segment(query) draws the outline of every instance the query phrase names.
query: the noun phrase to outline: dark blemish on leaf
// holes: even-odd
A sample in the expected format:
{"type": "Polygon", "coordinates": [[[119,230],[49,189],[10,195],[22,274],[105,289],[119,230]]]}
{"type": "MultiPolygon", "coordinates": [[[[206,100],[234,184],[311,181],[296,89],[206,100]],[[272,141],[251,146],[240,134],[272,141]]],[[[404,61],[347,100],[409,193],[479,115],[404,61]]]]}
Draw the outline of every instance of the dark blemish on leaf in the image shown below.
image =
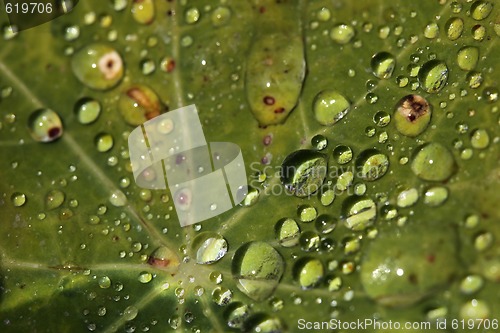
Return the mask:
{"type": "Polygon", "coordinates": [[[152,266],[159,267],[168,267],[169,263],[170,265],[170,260],[157,258],[150,256],[148,260],[148,264],[152,266]]]}
{"type": "Polygon", "coordinates": [[[266,9],[264,6],[262,6],[259,8],[259,12],[262,14],[265,13],[266,9]]]}
{"type": "Polygon", "coordinates": [[[54,128],[50,128],[48,132],[49,137],[52,138],[58,137],[61,131],[61,129],[57,127],[52,127],[54,128]]]}
{"type": "Polygon", "coordinates": [[[431,254],[426,257],[428,258],[426,258],[429,263],[434,263],[435,259],[435,255],[433,254],[431,254]]]}
{"type": "Polygon", "coordinates": [[[276,109],[275,108],[274,113],[279,114],[284,112],[286,110],[282,107],[276,109]]]}
{"type": "Polygon", "coordinates": [[[273,135],[269,134],[265,136],[264,136],[263,140],[263,144],[266,146],[269,146],[272,142],[272,136],[273,135]]]}
{"type": "Polygon", "coordinates": [[[412,273],[410,275],[409,273],[408,280],[409,282],[414,285],[418,284],[418,279],[416,275],[412,273]]]}
{"type": "Polygon", "coordinates": [[[263,102],[267,105],[274,105],[275,101],[275,99],[271,96],[266,96],[263,98],[263,102]]]}
{"type": "Polygon", "coordinates": [[[408,95],[404,97],[399,103],[398,112],[406,118],[409,122],[413,123],[419,118],[423,116],[428,113],[430,109],[429,104],[426,99],[419,95],[408,95]]]}

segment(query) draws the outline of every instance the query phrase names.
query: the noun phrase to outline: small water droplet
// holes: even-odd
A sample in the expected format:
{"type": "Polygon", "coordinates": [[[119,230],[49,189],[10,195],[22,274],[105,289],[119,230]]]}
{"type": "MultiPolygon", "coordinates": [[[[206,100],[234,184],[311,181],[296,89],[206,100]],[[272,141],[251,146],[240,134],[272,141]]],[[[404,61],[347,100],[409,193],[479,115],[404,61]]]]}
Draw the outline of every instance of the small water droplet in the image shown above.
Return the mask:
{"type": "Polygon", "coordinates": [[[427,24],[424,30],[424,36],[429,39],[433,39],[439,36],[439,27],[437,23],[433,22],[428,24],[427,24]]]}
{"type": "Polygon", "coordinates": [[[325,214],[319,215],[315,222],[315,226],[316,230],[322,234],[327,234],[331,232],[336,228],[337,222],[335,218],[334,219],[331,215],[325,214]]]}
{"type": "Polygon", "coordinates": [[[309,205],[304,205],[299,207],[297,213],[301,221],[306,223],[311,222],[317,217],[317,210],[313,207],[309,205]]]}
{"type": "Polygon", "coordinates": [[[466,81],[467,81],[470,88],[475,89],[479,87],[482,83],[484,79],[482,73],[474,71],[472,71],[467,74],[466,81]]]}
{"type": "Polygon", "coordinates": [[[480,290],[483,286],[484,282],[483,278],[479,275],[471,274],[463,278],[460,284],[460,291],[465,294],[468,295],[473,294],[480,290]]]}
{"type": "Polygon", "coordinates": [[[466,46],[462,48],[458,51],[457,58],[457,63],[459,67],[463,70],[469,71],[475,68],[478,62],[479,58],[479,49],[476,47],[470,46],[466,46]]]}
{"type": "Polygon", "coordinates": [[[111,285],[111,281],[109,277],[107,276],[103,276],[98,278],[98,283],[100,288],[105,289],[109,288],[111,285]]]}
{"type": "Polygon", "coordinates": [[[262,242],[250,242],[237,249],[234,255],[232,265],[232,273],[237,282],[237,287],[246,295],[252,299],[257,301],[261,301],[268,298],[274,291],[278,284],[284,271],[284,261],[280,254],[272,247],[266,243],[262,242]]]}
{"type": "Polygon", "coordinates": [[[151,273],[147,272],[141,272],[138,277],[139,282],[140,282],[144,284],[148,283],[153,279],[153,275],[151,273]]]}
{"type": "Polygon", "coordinates": [[[123,192],[119,190],[116,190],[112,192],[109,198],[110,203],[114,206],[117,207],[121,207],[126,205],[127,203],[127,198],[123,192]]]}
{"type": "Polygon", "coordinates": [[[138,309],[134,306],[129,306],[123,310],[123,317],[126,321],[130,321],[136,318],[138,314],[138,309]]]}
{"type": "Polygon", "coordinates": [[[359,171],[359,176],[363,179],[369,181],[373,181],[382,177],[387,171],[389,167],[389,161],[388,157],[384,154],[375,149],[368,149],[361,153],[356,160],[356,166],[359,171]]]}
{"type": "Polygon", "coordinates": [[[133,18],[137,23],[147,25],[152,23],[155,17],[155,6],[153,0],[142,0],[138,1],[133,1],[131,10],[133,18]]]}
{"type": "Polygon", "coordinates": [[[320,260],[315,258],[303,258],[296,263],[293,268],[294,275],[301,288],[306,289],[310,289],[316,286],[321,282],[324,277],[324,267],[320,260]]]}
{"type": "Polygon", "coordinates": [[[275,226],[275,232],[276,238],[283,247],[293,247],[299,243],[300,230],[299,226],[295,220],[291,218],[283,218],[278,221],[275,226]]]}
{"type": "Polygon", "coordinates": [[[363,230],[372,225],[376,217],[377,213],[377,209],[376,205],[374,201],[366,197],[357,197],[353,196],[348,198],[343,202],[342,207],[342,212],[343,218],[345,223],[348,228],[356,231],[363,230]]]}
{"type": "Polygon", "coordinates": [[[313,231],[305,231],[303,232],[302,232],[299,238],[299,243],[302,250],[308,252],[316,251],[319,249],[321,240],[319,234],[313,231]]]}
{"type": "Polygon", "coordinates": [[[31,136],[35,141],[47,143],[55,140],[62,136],[63,132],[63,125],[59,115],[55,112],[49,109],[39,109],[31,114],[28,120],[28,125],[30,132],[31,136]]]}
{"type": "Polygon", "coordinates": [[[417,201],[419,197],[418,190],[414,188],[409,188],[411,189],[404,190],[399,193],[397,199],[397,206],[402,207],[408,207],[414,205],[417,201]]]}
{"type": "Polygon", "coordinates": [[[230,328],[242,328],[244,323],[250,315],[250,310],[249,306],[240,302],[232,302],[228,307],[224,313],[224,316],[226,320],[227,324],[230,328]]]}
{"type": "Polygon", "coordinates": [[[314,100],[313,105],[313,111],[316,119],[321,125],[330,126],[334,124],[345,116],[348,112],[350,107],[350,103],[345,96],[334,90],[324,90],[317,95],[314,100]]]}
{"type": "Polygon", "coordinates": [[[230,303],[233,295],[231,290],[228,289],[224,287],[217,287],[213,290],[212,295],[212,299],[214,303],[220,306],[224,306],[230,303]]]}
{"type": "Polygon", "coordinates": [[[227,242],[221,235],[211,232],[201,232],[193,241],[192,248],[195,254],[196,262],[199,264],[211,264],[218,261],[224,257],[227,252],[228,246],[227,242]]]}
{"type": "Polygon", "coordinates": [[[445,29],[447,34],[447,37],[452,41],[453,41],[459,38],[462,34],[464,26],[464,24],[463,20],[457,17],[452,17],[447,21],[445,25],[445,29]]]}
{"type": "Polygon", "coordinates": [[[218,6],[220,7],[215,8],[212,13],[211,16],[211,20],[212,24],[214,27],[218,27],[226,25],[229,21],[231,17],[231,11],[228,7],[222,6],[218,6]]]}
{"type": "Polygon", "coordinates": [[[353,153],[351,148],[348,146],[343,145],[339,145],[334,148],[333,152],[333,156],[337,163],[341,164],[345,164],[351,161],[353,157],[353,153]]]}
{"type": "Polygon", "coordinates": [[[442,204],[447,200],[448,196],[448,190],[446,187],[436,186],[437,187],[432,187],[426,190],[424,194],[424,203],[430,206],[438,206],[442,204]]]}
{"type": "Polygon", "coordinates": [[[110,150],[113,146],[114,142],[113,138],[111,134],[105,133],[101,133],[97,135],[95,139],[95,143],[96,147],[99,152],[106,152],[110,150]]]}
{"type": "Polygon", "coordinates": [[[57,190],[52,190],[48,192],[45,198],[45,206],[48,210],[52,210],[57,208],[61,206],[65,199],[65,195],[62,191],[55,189],[57,190]]]}
{"type": "Polygon", "coordinates": [[[473,148],[478,149],[484,149],[488,147],[490,140],[488,132],[484,129],[475,129],[471,134],[471,144],[473,148]]]}
{"type": "Polygon", "coordinates": [[[499,90],[495,87],[488,87],[484,88],[482,95],[485,101],[489,103],[493,103],[497,101],[498,101],[499,95],[500,95],[499,90]]]}
{"type": "Polygon", "coordinates": [[[431,108],[426,99],[419,95],[407,95],[400,100],[396,105],[396,110],[394,114],[394,121],[397,129],[401,134],[412,137],[419,135],[427,128],[431,118],[431,108]]]}
{"type": "Polygon", "coordinates": [[[288,191],[299,197],[306,197],[316,192],[321,186],[326,176],[327,168],[327,159],[325,155],[316,151],[310,150],[299,150],[292,153],[285,158],[281,166],[280,178],[282,183],[288,191]]]}
{"type": "Polygon", "coordinates": [[[199,21],[201,15],[199,10],[195,7],[194,7],[187,9],[185,13],[185,20],[187,24],[193,24],[199,21]]]}
{"type": "Polygon", "coordinates": [[[326,148],[328,144],[328,141],[326,137],[322,135],[315,135],[311,140],[311,145],[318,150],[322,150],[326,148]]]}
{"type": "Polygon", "coordinates": [[[27,199],[26,195],[22,193],[18,192],[16,192],[11,195],[11,200],[12,202],[15,207],[20,207],[24,205],[26,203],[27,199]]]}

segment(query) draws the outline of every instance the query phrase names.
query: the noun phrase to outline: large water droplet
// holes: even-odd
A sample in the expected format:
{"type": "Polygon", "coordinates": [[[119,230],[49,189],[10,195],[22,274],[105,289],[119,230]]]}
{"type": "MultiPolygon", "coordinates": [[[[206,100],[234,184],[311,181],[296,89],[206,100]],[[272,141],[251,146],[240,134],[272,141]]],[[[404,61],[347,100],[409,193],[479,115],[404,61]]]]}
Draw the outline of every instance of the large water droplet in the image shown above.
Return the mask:
{"type": "Polygon", "coordinates": [[[448,197],[448,191],[446,187],[445,187],[435,186],[437,187],[432,187],[426,190],[424,194],[424,203],[430,206],[438,206],[444,203],[448,197]]]}
{"type": "Polygon", "coordinates": [[[431,60],[424,64],[420,70],[418,76],[418,78],[422,88],[429,93],[436,93],[440,91],[445,85],[447,81],[448,75],[448,69],[445,63],[439,60],[431,60]]]}
{"type": "Polygon", "coordinates": [[[382,177],[387,171],[389,167],[389,161],[388,157],[384,154],[375,149],[368,149],[361,153],[356,160],[356,166],[359,171],[359,176],[363,179],[369,181],[373,181],[382,177]]]}
{"type": "Polygon", "coordinates": [[[60,137],[63,133],[63,127],[61,119],[57,113],[49,109],[41,109],[33,112],[30,116],[28,120],[28,127],[31,135],[34,140],[40,142],[51,142],[55,140],[60,137]]]}
{"type": "Polygon", "coordinates": [[[348,198],[343,202],[342,207],[342,217],[347,227],[350,229],[358,231],[359,230],[363,230],[372,225],[377,215],[377,209],[376,205],[374,201],[366,197],[361,197],[353,196],[348,198]]]}
{"type": "Polygon", "coordinates": [[[73,72],[80,82],[93,89],[100,90],[107,90],[117,85],[123,77],[124,71],[123,61],[119,53],[112,47],[102,44],[91,44],[84,47],[73,55],[71,62],[71,65],[73,72]]]}
{"type": "Polygon", "coordinates": [[[135,21],[141,24],[147,25],[152,23],[155,17],[155,6],[153,0],[142,0],[138,1],[133,1],[132,7],[131,9],[132,15],[135,21]]]}
{"type": "Polygon", "coordinates": [[[187,24],[193,24],[199,21],[201,15],[200,12],[197,7],[194,7],[187,9],[185,13],[185,20],[187,24]]]}
{"type": "Polygon", "coordinates": [[[199,264],[210,264],[215,262],[221,259],[226,254],[228,247],[227,241],[221,236],[215,233],[211,232],[203,232],[196,237],[193,241],[192,247],[195,254],[196,262],[199,264]]]}
{"type": "Polygon", "coordinates": [[[118,103],[118,108],[121,115],[127,124],[134,126],[138,126],[151,119],[159,115],[162,111],[163,107],[157,94],[149,87],[145,85],[133,85],[124,91],[120,96],[118,103]]]}
{"type": "Polygon", "coordinates": [[[456,17],[452,17],[446,22],[445,27],[446,32],[449,39],[453,41],[459,38],[462,34],[464,26],[464,23],[462,19],[456,17]]]}
{"type": "Polygon", "coordinates": [[[477,47],[467,46],[460,49],[457,55],[457,63],[459,67],[463,70],[469,71],[475,68],[478,62],[479,58],[479,50],[477,47]]]}
{"type": "Polygon", "coordinates": [[[371,66],[373,74],[378,78],[383,79],[387,79],[391,77],[396,65],[396,58],[391,54],[387,52],[379,52],[372,57],[371,62],[371,66]]]}
{"type": "Polygon", "coordinates": [[[237,282],[237,286],[241,291],[254,300],[259,301],[266,299],[273,293],[279,282],[284,271],[284,261],[280,254],[271,246],[263,242],[250,242],[238,248],[234,255],[232,265],[232,273],[237,282]]]}
{"type": "Polygon", "coordinates": [[[350,103],[345,96],[334,90],[324,90],[317,95],[314,100],[313,105],[313,109],[316,120],[322,125],[329,126],[334,124],[345,116],[348,112],[350,107],[350,103]]]}
{"type": "Polygon", "coordinates": [[[250,307],[247,305],[240,302],[232,302],[228,307],[224,314],[226,321],[228,326],[232,328],[242,328],[243,324],[248,318],[250,315],[250,307]]]}
{"type": "Polygon", "coordinates": [[[339,24],[332,28],[330,32],[330,36],[332,40],[341,45],[349,43],[353,38],[355,34],[355,30],[354,29],[351,25],[345,24],[339,24]]]}
{"type": "Polygon", "coordinates": [[[281,166],[281,172],[280,177],[281,181],[287,190],[299,197],[306,197],[316,192],[321,186],[326,176],[327,170],[327,159],[325,155],[313,150],[299,150],[292,153],[286,157],[281,166]]]}
{"type": "Polygon", "coordinates": [[[488,17],[490,14],[493,8],[493,4],[491,2],[482,0],[477,0],[479,1],[475,1],[471,6],[471,10],[470,8],[472,18],[479,21],[484,19],[488,17]]]}
{"type": "Polygon", "coordinates": [[[16,192],[11,195],[11,200],[14,206],[16,207],[20,207],[24,205],[26,203],[27,199],[26,195],[24,193],[16,192]]]}
{"type": "Polygon", "coordinates": [[[421,179],[429,181],[443,181],[448,179],[456,171],[456,166],[454,158],[451,152],[444,146],[438,143],[429,143],[419,147],[414,154],[411,166],[412,171],[421,179]]]}
{"type": "Polygon", "coordinates": [[[431,108],[426,99],[419,95],[408,95],[404,97],[397,103],[394,115],[394,121],[397,129],[401,134],[412,137],[419,135],[427,128],[431,118],[431,108]]]}
{"type": "Polygon", "coordinates": [[[276,223],[275,227],[275,231],[276,237],[280,244],[285,247],[293,247],[299,243],[300,230],[299,226],[295,220],[291,218],[283,218],[276,223]]]}
{"type": "Polygon", "coordinates": [[[490,138],[488,132],[484,129],[475,129],[471,134],[471,144],[473,148],[478,149],[483,149],[487,148],[490,142],[490,138]]]}
{"type": "Polygon", "coordinates": [[[303,289],[309,289],[314,287],[320,283],[324,276],[324,269],[323,265],[319,259],[311,258],[305,258],[300,260],[295,264],[293,269],[295,278],[299,284],[303,289]]]}

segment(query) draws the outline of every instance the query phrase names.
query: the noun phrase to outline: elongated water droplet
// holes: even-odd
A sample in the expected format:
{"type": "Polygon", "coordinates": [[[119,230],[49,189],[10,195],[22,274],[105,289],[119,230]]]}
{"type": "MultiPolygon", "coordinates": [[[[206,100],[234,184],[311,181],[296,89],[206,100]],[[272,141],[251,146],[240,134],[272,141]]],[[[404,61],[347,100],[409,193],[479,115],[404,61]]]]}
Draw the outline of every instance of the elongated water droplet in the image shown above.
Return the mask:
{"type": "Polygon", "coordinates": [[[237,286],[241,291],[254,300],[259,301],[265,300],[273,293],[279,282],[284,271],[284,261],[280,254],[271,246],[263,242],[250,242],[240,247],[235,253],[232,264],[232,273],[234,278],[237,282],[237,286]]]}
{"type": "Polygon", "coordinates": [[[356,160],[356,166],[359,171],[359,176],[363,179],[369,181],[373,181],[382,177],[387,171],[389,167],[389,161],[388,157],[384,154],[375,149],[368,149],[361,153],[356,160]]]}
{"type": "Polygon", "coordinates": [[[448,69],[445,63],[441,61],[437,60],[431,60],[424,64],[420,70],[418,76],[418,78],[422,88],[429,93],[436,93],[440,91],[446,84],[448,77],[448,69]]]}
{"type": "Polygon", "coordinates": [[[484,19],[488,17],[490,14],[493,8],[493,4],[492,3],[488,1],[478,0],[479,1],[475,1],[471,6],[471,10],[470,8],[472,18],[479,21],[484,19]]]}
{"type": "Polygon", "coordinates": [[[469,71],[475,68],[478,62],[479,58],[479,50],[477,47],[467,46],[460,49],[457,55],[457,63],[459,67],[463,70],[469,71]]]}
{"type": "Polygon", "coordinates": [[[90,98],[82,98],[76,103],[75,108],[75,112],[79,123],[86,125],[95,122],[98,118],[101,112],[101,104],[97,100],[90,98]]]}
{"type": "Polygon", "coordinates": [[[321,186],[326,176],[327,168],[327,159],[325,155],[313,150],[299,150],[292,153],[286,157],[281,166],[281,181],[287,190],[299,197],[306,197],[316,192],[321,186]]]}
{"type": "Polygon", "coordinates": [[[285,247],[293,247],[299,243],[300,230],[299,226],[295,220],[291,218],[283,218],[276,223],[275,227],[275,231],[276,237],[280,244],[285,247]]]}
{"type": "Polygon", "coordinates": [[[462,19],[456,17],[452,17],[446,22],[445,27],[446,33],[448,37],[451,41],[453,41],[459,38],[462,34],[464,26],[464,23],[462,19]]]}
{"type": "Polygon", "coordinates": [[[313,102],[313,111],[316,119],[321,125],[330,126],[334,124],[345,116],[348,112],[350,107],[350,103],[345,96],[334,90],[324,90],[318,94],[315,98],[313,102]]]}
{"type": "Polygon", "coordinates": [[[35,141],[47,143],[55,140],[62,136],[63,132],[63,127],[61,119],[57,113],[49,109],[41,109],[36,111],[31,114],[28,120],[28,126],[31,136],[35,141]]]}
{"type": "Polygon", "coordinates": [[[99,152],[106,152],[110,150],[113,146],[114,142],[113,138],[111,134],[105,133],[101,133],[97,135],[95,139],[95,143],[96,147],[99,152]]]}
{"type": "Polygon", "coordinates": [[[424,203],[430,206],[438,206],[444,203],[448,197],[448,191],[446,187],[442,187],[438,186],[436,187],[432,187],[426,190],[424,194],[424,203]]]}
{"type": "Polygon", "coordinates": [[[324,277],[324,269],[323,265],[319,259],[308,258],[304,258],[296,263],[293,269],[295,278],[299,284],[303,289],[308,289],[312,288],[316,286],[321,282],[324,277]]]}
{"type": "Polygon", "coordinates": [[[163,107],[157,94],[149,87],[145,85],[133,85],[125,90],[120,96],[118,103],[118,108],[121,115],[127,124],[134,126],[138,126],[151,119],[159,115],[162,111],[163,107]]]}
{"type": "Polygon", "coordinates": [[[414,188],[410,188],[399,193],[397,199],[397,206],[402,207],[408,207],[414,205],[417,201],[419,197],[418,190],[414,188]]]}
{"type": "Polygon", "coordinates": [[[336,42],[337,43],[342,45],[345,44],[349,43],[353,38],[355,36],[355,32],[354,28],[350,25],[346,24],[339,24],[332,28],[330,32],[330,38],[336,42]]]}
{"type": "Polygon", "coordinates": [[[376,205],[373,200],[366,197],[357,197],[353,196],[348,198],[343,202],[342,207],[342,216],[344,220],[345,224],[348,228],[356,231],[365,229],[372,225],[377,215],[377,209],[376,205]]]}
{"type": "Polygon", "coordinates": [[[71,65],[74,74],[80,82],[93,89],[100,90],[106,90],[114,87],[120,82],[123,77],[124,71],[123,61],[119,53],[113,48],[104,44],[91,44],[84,47],[72,56],[71,65]]]}
{"type": "Polygon", "coordinates": [[[414,153],[411,165],[412,170],[420,179],[431,181],[443,181],[448,179],[456,171],[456,166],[454,158],[451,152],[441,144],[437,143],[428,143],[417,148],[416,152],[414,153]]]}

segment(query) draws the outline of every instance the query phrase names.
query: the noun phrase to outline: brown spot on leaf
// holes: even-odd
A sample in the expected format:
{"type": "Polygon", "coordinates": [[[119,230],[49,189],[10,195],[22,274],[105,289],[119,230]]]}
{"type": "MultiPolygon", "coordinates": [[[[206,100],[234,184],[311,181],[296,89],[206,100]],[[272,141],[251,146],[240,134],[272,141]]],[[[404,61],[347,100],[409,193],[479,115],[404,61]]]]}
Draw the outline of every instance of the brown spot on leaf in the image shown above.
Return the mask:
{"type": "Polygon", "coordinates": [[[426,114],[430,111],[430,106],[426,99],[419,95],[407,95],[400,100],[398,108],[398,112],[404,116],[409,122],[413,123],[419,118],[426,114]]]}
{"type": "Polygon", "coordinates": [[[274,105],[275,101],[275,99],[271,96],[266,96],[263,98],[263,102],[267,105],[274,105]]]}

